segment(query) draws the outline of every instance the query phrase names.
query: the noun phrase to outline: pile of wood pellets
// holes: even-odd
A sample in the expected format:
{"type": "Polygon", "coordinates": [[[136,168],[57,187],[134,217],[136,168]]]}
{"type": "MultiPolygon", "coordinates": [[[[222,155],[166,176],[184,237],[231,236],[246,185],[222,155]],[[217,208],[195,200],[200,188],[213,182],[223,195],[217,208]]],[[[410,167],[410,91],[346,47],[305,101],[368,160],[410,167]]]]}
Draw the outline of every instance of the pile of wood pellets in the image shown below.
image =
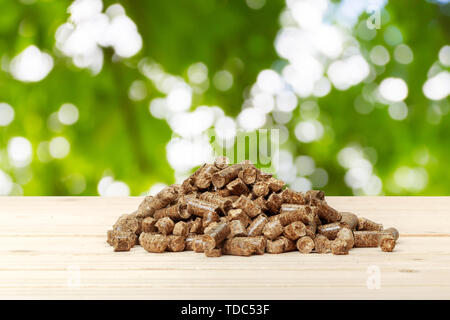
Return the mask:
{"type": "Polygon", "coordinates": [[[128,251],[135,245],[140,245],[146,250],[153,253],[191,251],[203,253],[208,257],[218,257],[223,254],[243,256],[258,255],[266,253],[278,254],[297,250],[301,253],[332,253],[338,255],[347,254],[352,247],[380,247],[382,251],[392,252],[400,233],[395,228],[383,229],[382,225],[348,212],[340,212],[328,205],[322,191],[311,190],[304,193],[295,191],[285,186],[284,182],[260,170],[246,160],[242,163],[229,165],[227,158],[219,156],[213,164],[204,164],[180,185],[175,184],[165,188],[155,196],[147,196],[134,213],[122,215],[107,233],[107,242],[117,251],[128,251]]]}

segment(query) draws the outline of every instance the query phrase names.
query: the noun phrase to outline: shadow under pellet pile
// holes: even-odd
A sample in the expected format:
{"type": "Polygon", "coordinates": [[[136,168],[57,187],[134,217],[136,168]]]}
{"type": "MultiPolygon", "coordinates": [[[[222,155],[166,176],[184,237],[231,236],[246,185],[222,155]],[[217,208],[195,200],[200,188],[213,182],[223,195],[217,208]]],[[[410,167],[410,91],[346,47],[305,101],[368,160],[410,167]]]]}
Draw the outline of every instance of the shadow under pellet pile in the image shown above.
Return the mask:
{"type": "Polygon", "coordinates": [[[204,253],[207,257],[218,257],[224,254],[246,256],[257,254],[271,253],[275,254],[297,250],[304,254],[313,252],[322,254],[331,252],[336,255],[347,254],[352,247],[379,247],[384,251],[393,251],[399,234],[395,228],[383,229],[382,225],[348,212],[339,212],[327,204],[323,191],[311,190],[304,193],[294,191],[286,187],[285,183],[258,169],[248,162],[230,165],[226,158],[220,157],[212,164],[205,164],[181,184],[168,186],[155,196],[146,196],[136,212],[122,215],[107,233],[107,242],[117,251],[128,251],[135,245],[140,245],[149,252],[159,253],[167,251],[177,252],[187,250],[204,253]]]}

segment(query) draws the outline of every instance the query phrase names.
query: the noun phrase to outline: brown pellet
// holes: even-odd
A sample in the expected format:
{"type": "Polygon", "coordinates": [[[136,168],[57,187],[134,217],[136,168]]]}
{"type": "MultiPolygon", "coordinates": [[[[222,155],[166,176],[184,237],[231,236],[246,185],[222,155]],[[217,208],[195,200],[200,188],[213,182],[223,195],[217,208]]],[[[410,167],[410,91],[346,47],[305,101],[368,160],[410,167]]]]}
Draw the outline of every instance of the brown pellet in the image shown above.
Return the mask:
{"type": "Polygon", "coordinates": [[[357,227],[359,222],[358,218],[355,214],[348,212],[341,212],[341,218],[340,222],[345,225],[352,230],[355,230],[357,227]]]}
{"type": "Polygon", "coordinates": [[[168,238],[164,235],[152,233],[141,233],[140,238],[139,236],[139,241],[142,247],[148,252],[161,253],[165,251],[167,247],[169,242],[168,238]]]}
{"type": "Polygon", "coordinates": [[[293,204],[282,204],[280,208],[279,214],[278,216],[283,225],[286,225],[294,221],[301,221],[308,224],[312,223],[315,219],[315,215],[311,207],[303,205],[293,204]]]}
{"type": "Polygon", "coordinates": [[[134,214],[123,214],[125,215],[121,215],[117,221],[113,226],[114,231],[115,230],[126,231],[133,233],[137,233],[139,231],[140,227],[139,221],[134,214]]]}
{"type": "Polygon", "coordinates": [[[383,226],[382,225],[365,218],[359,216],[358,221],[359,219],[358,224],[357,230],[360,231],[381,231],[383,230],[383,226]]]}
{"type": "Polygon", "coordinates": [[[175,224],[174,224],[173,220],[168,217],[166,217],[159,219],[155,224],[155,226],[158,230],[158,232],[164,235],[167,235],[172,233],[173,229],[175,224]]]}
{"type": "Polygon", "coordinates": [[[253,254],[263,254],[265,250],[266,246],[266,239],[261,236],[256,237],[237,237],[225,240],[223,251],[225,254],[234,255],[245,256],[249,256],[253,254]]]}
{"type": "Polygon", "coordinates": [[[268,239],[273,240],[279,236],[283,233],[283,227],[278,219],[276,219],[266,223],[264,227],[262,232],[264,236],[268,239]]]}
{"type": "Polygon", "coordinates": [[[293,251],[297,250],[296,243],[296,241],[291,240],[284,236],[281,236],[277,239],[282,239],[285,245],[284,247],[284,251],[287,252],[293,251]]]}
{"type": "Polygon", "coordinates": [[[244,226],[245,227],[247,227],[252,221],[250,217],[241,209],[233,209],[229,211],[228,212],[228,216],[230,220],[240,220],[244,226]]]}
{"type": "Polygon", "coordinates": [[[314,249],[314,242],[311,238],[307,236],[302,236],[304,237],[299,238],[296,243],[297,250],[301,253],[307,254],[312,252],[311,251],[314,249]]]}
{"type": "Polygon", "coordinates": [[[215,248],[213,249],[208,249],[204,251],[205,256],[208,257],[218,257],[222,256],[222,249],[220,248],[215,248]]]}
{"type": "Polygon", "coordinates": [[[341,214],[336,210],[327,204],[325,200],[321,200],[313,199],[312,200],[311,204],[318,208],[317,212],[318,216],[322,219],[330,223],[332,222],[336,222],[341,220],[341,214]]]}
{"type": "Polygon", "coordinates": [[[157,229],[155,225],[157,221],[158,220],[152,217],[148,217],[144,219],[143,219],[141,224],[142,232],[150,233],[151,232],[156,232],[157,230],[157,229]]]}
{"type": "Polygon", "coordinates": [[[136,241],[136,237],[137,237],[135,233],[124,231],[113,231],[112,234],[112,246],[114,247],[114,251],[128,251],[135,245],[136,241]]]}
{"type": "Polygon", "coordinates": [[[399,237],[399,231],[395,228],[391,227],[387,229],[385,229],[381,232],[386,233],[387,233],[391,234],[395,241],[397,241],[399,237]]]}
{"type": "Polygon", "coordinates": [[[294,190],[287,188],[286,189],[282,191],[281,196],[282,194],[283,201],[284,203],[293,204],[303,205],[306,203],[305,198],[303,193],[294,191],[294,190]]]}
{"type": "Polygon", "coordinates": [[[341,222],[335,222],[333,223],[332,223],[321,225],[317,227],[317,233],[321,234],[325,236],[330,240],[334,240],[336,238],[338,233],[344,226],[341,222]]]}
{"type": "Polygon", "coordinates": [[[218,210],[219,206],[216,204],[206,201],[190,197],[185,198],[185,199],[187,207],[187,211],[192,215],[199,216],[197,217],[202,217],[206,214],[210,212],[215,212],[218,210]]]}
{"type": "Polygon", "coordinates": [[[396,243],[396,241],[394,237],[391,233],[382,233],[380,236],[380,243],[379,245],[383,252],[391,252],[394,250],[396,243]]]}
{"type": "Polygon", "coordinates": [[[258,182],[254,184],[252,188],[252,193],[257,197],[264,197],[268,195],[270,190],[268,184],[265,182],[258,182]]]}
{"type": "Polygon", "coordinates": [[[342,240],[346,243],[346,248],[348,252],[354,245],[354,237],[353,233],[350,229],[345,227],[340,230],[337,235],[337,239],[341,239],[342,240]]]}
{"type": "Polygon", "coordinates": [[[256,181],[257,175],[257,170],[254,166],[250,165],[245,165],[241,171],[239,171],[238,176],[245,184],[252,184],[256,181]]]}
{"type": "Polygon", "coordinates": [[[233,220],[229,222],[230,229],[230,233],[228,236],[228,238],[230,238],[238,236],[248,236],[246,228],[242,222],[241,220],[233,220]]]}
{"type": "Polygon", "coordinates": [[[168,217],[176,221],[183,219],[186,219],[190,217],[190,215],[187,210],[187,205],[184,203],[177,203],[175,205],[160,209],[156,210],[153,217],[156,219],[160,219],[166,217],[168,217]]]}
{"type": "Polygon", "coordinates": [[[227,157],[223,156],[220,156],[215,158],[214,164],[217,168],[221,170],[227,168],[229,164],[229,161],[227,157]]]}
{"type": "Polygon", "coordinates": [[[315,252],[322,254],[327,253],[331,251],[331,242],[328,238],[323,235],[316,235],[314,239],[314,247],[315,252]]]}
{"type": "Polygon", "coordinates": [[[268,209],[266,203],[267,202],[265,198],[262,196],[260,196],[253,200],[254,203],[261,208],[261,210],[265,212],[269,210],[268,209]]]}
{"type": "Polygon", "coordinates": [[[143,219],[149,216],[153,216],[154,212],[159,209],[161,209],[165,207],[174,201],[178,196],[177,188],[173,186],[168,186],[159,192],[156,196],[152,197],[150,196],[145,198],[138,210],[137,216],[143,219]]]}
{"type": "Polygon", "coordinates": [[[188,223],[187,223],[183,221],[178,221],[180,222],[175,223],[174,227],[172,232],[173,232],[174,235],[183,236],[187,236],[190,230],[188,223]]]}
{"type": "Polygon", "coordinates": [[[265,226],[268,221],[267,217],[265,214],[261,214],[257,217],[256,217],[248,227],[247,230],[248,236],[252,237],[254,236],[258,236],[262,234],[262,230],[263,230],[265,226]]]}
{"type": "Polygon", "coordinates": [[[240,178],[237,178],[227,184],[226,188],[231,191],[232,194],[237,195],[246,195],[250,192],[247,186],[240,178]]]}
{"type": "Polygon", "coordinates": [[[233,204],[233,207],[236,208],[242,209],[250,218],[253,218],[257,216],[261,213],[261,208],[251,200],[247,197],[245,195],[241,195],[233,204]]]}
{"type": "Polygon", "coordinates": [[[354,238],[354,247],[377,247],[379,246],[380,236],[381,233],[378,231],[355,231],[353,232],[354,238]]]}
{"type": "Polygon", "coordinates": [[[283,239],[279,238],[280,239],[272,240],[267,240],[266,247],[266,252],[273,254],[279,254],[285,252],[285,242],[283,239]]]}
{"type": "Polygon", "coordinates": [[[276,193],[282,190],[285,185],[285,183],[284,182],[273,177],[272,177],[267,180],[269,188],[271,191],[276,193]]]}
{"type": "Polygon", "coordinates": [[[202,194],[201,194],[199,198],[200,199],[214,204],[218,206],[221,211],[224,215],[227,211],[231,209],[232,205],[232,200],[228,198],[221,197],[221,196],[215,193],[210,192],[206,192],[202,194]]]}
{"type": "Polygon", "coordinates": [[[216,248],[222,241],[224,241],[231,231],[230,226],[226,223],[221,223],[208,234],[205,234],[202,239],[204,243],[204,250],[216,248]]]}
{"type": "Polygon", "coordinates": [[[183,236],[173,235],[169,235],[167,236],[168,242],[167,251],[176,252],[180,252],[184,250],[185,248],[185,239],[183,236]]]}
{"type": "Polygon", "coordinates": [[[211,185],[212,175],[219,170],[216,166],[207,164],[205,164],[201,169],[198,175],[196,176],[195,181],[195,186],[200,189],[205,189],[209,187],[211,185]]]}
{"type": "Polygon", "coordinates": [[[269,197],[266,202],[266,206],[269,211],[274,214],[277,214],[283,202],[283,200],[280,194],[276,193],[272,193],[269,197]]]}
{"type": "Polygon", "coordinates": [[[212,175],[212,182],[215,187],[220,189],[233,180],[237,177],[238,177],[239,171],[243,170],[243,165],[241,164],[235,164],[221,170],[217,172],[212,175]]]}
{"type": "Polygon", "coordinates": [[[283,233],[285,237],[289,239],[294,241],[306,235],[306,227],[303,222],[299,221],[295,221],[284,227],[284,229],[283,233]]]}
{"type": "Polygon", "coordinates": [[[192,244],[193,251],[199,253],[203,253],[204,251],[204,243],[203,238],[200,234],[193,239],[192,244]]]}
{"type": "Polygon", "coordinates": [[[331,252],[335,255],[345,255],[349,253],[347,242],[339,238],[335,239],[336,240],[331,241],[331,252]]]}

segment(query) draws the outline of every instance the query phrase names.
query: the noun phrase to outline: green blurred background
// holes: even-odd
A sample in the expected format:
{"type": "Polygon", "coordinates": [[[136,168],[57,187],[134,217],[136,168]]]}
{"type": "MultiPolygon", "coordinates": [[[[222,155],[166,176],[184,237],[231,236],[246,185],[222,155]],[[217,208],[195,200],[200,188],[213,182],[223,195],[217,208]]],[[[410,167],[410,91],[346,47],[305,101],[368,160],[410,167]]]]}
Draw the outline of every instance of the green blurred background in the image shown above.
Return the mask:
{"type": "Polygon", "coordinates": [[[221,118],[220,128],[279,128],[281,137],[280,176],[296,189],[321,188],[329,195],[450,195],[450,102],[450,6],[448,1],[356,1],[208,0],[126,1],[0,0],[1,15],[0,24],[0,195],[138,195],[155,192],[164,185],[180,181],[198,164],[200,158],[183,162],[183,149],[173,143],[193,137],[177,125],[186,118],[212,129],[221,118]],[[173,120],[177,113],[194,115],[177,121],[173,120]],[[283,82],[281,91],[270,91],[283,82]]]}

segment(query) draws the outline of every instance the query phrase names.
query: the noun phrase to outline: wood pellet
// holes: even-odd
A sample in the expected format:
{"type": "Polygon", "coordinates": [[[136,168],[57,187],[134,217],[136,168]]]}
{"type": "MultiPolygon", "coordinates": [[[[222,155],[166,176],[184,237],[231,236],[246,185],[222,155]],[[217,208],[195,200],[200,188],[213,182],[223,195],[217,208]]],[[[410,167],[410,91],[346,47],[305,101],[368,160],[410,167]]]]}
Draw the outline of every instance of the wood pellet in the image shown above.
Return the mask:
{"type": "Polygon", "coordinates": [[[146,196],[134,213],[121,215],[111,229],[107,231],[107,243],[113,247],[115,251],[129,251],[136,245],[140,245],[147,251],[153,253],[191,251],[203,254],[207,257],[220,257],[224,255],[250,256],[267,253],[274,254],[296,251],[301,254],[324,254],[347,255],[352,248],[369,247],[378,247],[384,252],[390,252],[394,250],[399,237],[398,229],[392,228],[383,229],[383,225],[350,212],[340,212],[327,203],[323,191],[311,190],[304,193],[295,191],[286,186],[284,182],[257,168],[248,161],[230,165],[228,158],[220,157],[211,164],[205,164],[179,185],[168,186],[154,196],[146,196]]]}

